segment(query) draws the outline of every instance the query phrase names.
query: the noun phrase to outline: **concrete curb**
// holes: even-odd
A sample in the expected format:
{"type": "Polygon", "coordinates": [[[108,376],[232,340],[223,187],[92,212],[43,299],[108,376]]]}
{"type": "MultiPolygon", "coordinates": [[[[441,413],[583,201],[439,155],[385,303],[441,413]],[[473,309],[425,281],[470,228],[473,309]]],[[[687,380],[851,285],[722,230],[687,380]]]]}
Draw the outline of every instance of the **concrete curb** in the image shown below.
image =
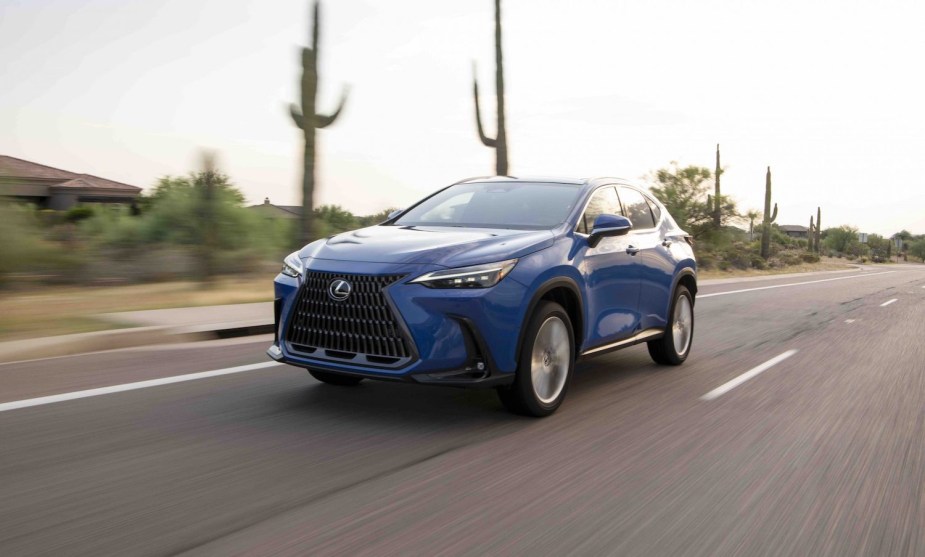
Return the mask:
{"type": "Polygon", "coordinates": [[[94,332],[0,342],[0,363],[4,363],[81,354],[100,351],[154,345],[201,341],[274,333],[274,323],[261,321],[245,321],[180,327],[157,326],[137,327],[94,332]]]}

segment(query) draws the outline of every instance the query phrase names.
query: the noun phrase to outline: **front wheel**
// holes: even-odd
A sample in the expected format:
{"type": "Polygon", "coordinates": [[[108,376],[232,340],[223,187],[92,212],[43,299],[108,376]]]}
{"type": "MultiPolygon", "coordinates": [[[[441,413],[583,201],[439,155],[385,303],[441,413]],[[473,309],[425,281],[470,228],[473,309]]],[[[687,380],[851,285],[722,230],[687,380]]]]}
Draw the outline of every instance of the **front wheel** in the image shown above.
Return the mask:
{"type": "Polygon", "coordinates": [[[308,370],[311,375],[317,380],[327,384],[339,386],[357,386],[364,378],[349,375],[312,370],[308,370]]]}
{"type": "Polygon", "coordinates": [[[655,362],[664,365],[679,365],[686,360],[690,352],[693,338],[694,324],[693,297],[686,287],[679,285],[676,290],[671,308],[669,321],[662,337],[647,343],[650,355],[655,362]]]}
{"type": "Polygon", "coordinates": [[[506,408],[515,413],[538,417],[546,416],[554,412],[561,404],[565,396],[574,365],[575,356],[574,337],[571,323],[567,313],[560,305],[552,302],[542,302],[530,320],[526,332],[513,385],[498,389],[499,398],[506,408]]]}

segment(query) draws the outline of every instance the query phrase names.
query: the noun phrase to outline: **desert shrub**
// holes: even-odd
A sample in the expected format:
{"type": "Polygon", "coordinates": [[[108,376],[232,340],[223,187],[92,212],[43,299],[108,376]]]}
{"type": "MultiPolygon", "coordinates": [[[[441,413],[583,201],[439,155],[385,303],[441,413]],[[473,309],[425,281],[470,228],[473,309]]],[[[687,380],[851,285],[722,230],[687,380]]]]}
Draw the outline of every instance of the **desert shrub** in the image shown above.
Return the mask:
{"type": "Polygon", "coordinates": [[[817,263],[820,261],[820,257],[816,254],[812,253],[802,253],[801,256],[802,261],[806,263],[817,263]]]}
{"type": "Polygon", "coordinates": [[[710,269],[715,268],[716,264],[716,258],[712,254],[706,253],[700,254],[699,252],[697,255],[697,262],[698,268],[706,270],[710,269]]]}
{"type": "Polygon", "coordinates": [[[745,244],[738,242],[733,244],[722,253],[722,259],[727,262],[733,267],[739,269],[748,269],[751,265],[753,253],[745,244]]]}
{"type": "Polygon", "coordinates": [[[789,266],[798,265],[803,262],[802,255],[806,255],[804,254],[792,251],[783,251],[779,253],[778,257],[782,265],[789,266]]]}
{"type": "Polygon", "coordinates": [[[0,201],[0,264],[0,286],[9,283],[13,275],[32,274],[66,273],[75,271],[80,266],[80,258],[73,252],[61,249],[53,242],[46,239],[41,216],[30,206],[8,203],[0,201]]]}

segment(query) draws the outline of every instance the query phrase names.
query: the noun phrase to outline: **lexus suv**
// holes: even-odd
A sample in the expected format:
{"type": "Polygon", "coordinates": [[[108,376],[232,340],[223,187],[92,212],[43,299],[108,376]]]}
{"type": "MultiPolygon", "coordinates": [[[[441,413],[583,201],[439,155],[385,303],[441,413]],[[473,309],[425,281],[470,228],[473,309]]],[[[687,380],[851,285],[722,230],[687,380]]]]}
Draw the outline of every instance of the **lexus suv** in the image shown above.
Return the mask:
{"type": "Polygon", "coordinates": [[[565,397],[577,359],[645,342],[652,358],[659,364],[680,365],[690,353],[693,338],[696,267],[690,236],[678,226],[663,205],[642,189],[624,180],[608,178],[578,180],[496,177],[465,180],[440,190],[407,209],[394,212],[384,223],[318,240],[289,255],[275,281],[275,339],[267,354],[275,360],[307,369],[318,381],[349,387],[367,378],[452,386],[495,388],[505,408],[520,414],[544,416],[556,411],[565,397]]]}

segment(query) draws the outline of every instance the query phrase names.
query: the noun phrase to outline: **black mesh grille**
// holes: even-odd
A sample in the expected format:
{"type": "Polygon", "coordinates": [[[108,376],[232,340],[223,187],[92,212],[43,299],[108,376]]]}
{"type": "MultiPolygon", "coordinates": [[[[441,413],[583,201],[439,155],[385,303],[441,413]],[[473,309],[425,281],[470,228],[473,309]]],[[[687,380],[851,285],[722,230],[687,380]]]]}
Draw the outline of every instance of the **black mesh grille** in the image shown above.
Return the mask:
{"type": "Polygon", "coordinates": [[[289,322],[286,338],[298,351],[311,352],[321,349],[326,351],[327,356],[347,358],[360,354],[368,356],[395,359],[411,357],[411,352],[397,320],[385,299],[384,288],[400,279],[403,275],[376,276],[370,275],[347,275],[323,272],[307,271],[289,322]],[[352,287],[350,294],[344,301],[336,301],[329,296],[328,289],[334,279],[346,279],[352,287]]]}

